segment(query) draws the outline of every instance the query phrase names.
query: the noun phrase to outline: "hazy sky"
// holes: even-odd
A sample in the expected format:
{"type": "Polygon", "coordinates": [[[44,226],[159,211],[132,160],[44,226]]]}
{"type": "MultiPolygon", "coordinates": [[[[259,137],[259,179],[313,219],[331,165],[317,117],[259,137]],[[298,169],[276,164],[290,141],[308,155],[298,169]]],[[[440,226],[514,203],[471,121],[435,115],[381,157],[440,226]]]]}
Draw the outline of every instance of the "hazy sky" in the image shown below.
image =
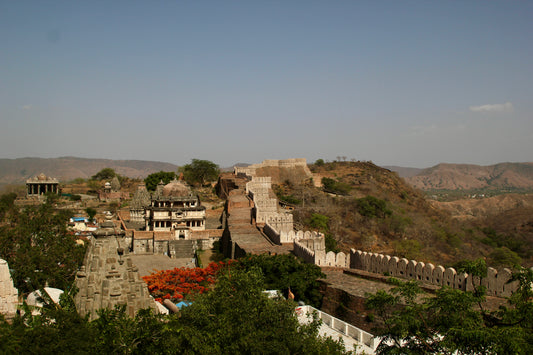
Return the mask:
{"type": "Polygon", "coordinates": [[[77,156],[99,158],[155,160],[184,164],[195,158],[211,160],[225,167],[237,162],[257,163],[265,159],[303,157],[311,161],[345,156],[349,159],[371,160],[380,165],[427,167],[443,162],[487,165],[505,161],[533,161],[533,1],[294,1],[48,1],[0,0],[0,158],[77,156]]]}

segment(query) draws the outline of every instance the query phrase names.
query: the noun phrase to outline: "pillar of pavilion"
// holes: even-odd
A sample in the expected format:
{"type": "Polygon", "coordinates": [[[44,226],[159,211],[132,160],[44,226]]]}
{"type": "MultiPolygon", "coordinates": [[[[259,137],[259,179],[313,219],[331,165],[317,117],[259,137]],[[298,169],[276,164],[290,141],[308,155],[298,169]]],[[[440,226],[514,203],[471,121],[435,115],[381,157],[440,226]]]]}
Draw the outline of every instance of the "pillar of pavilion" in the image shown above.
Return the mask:
{"type": "Polygon", "coordinates": [[[49,192],[53,193],[58,194],[60,193],[59,186],[59,181],[54,178],[48,177],[42,173],[40,175],[31,178],[26,181],[27,193],[27,197],[37,197],[45,194],[49,192]]]}

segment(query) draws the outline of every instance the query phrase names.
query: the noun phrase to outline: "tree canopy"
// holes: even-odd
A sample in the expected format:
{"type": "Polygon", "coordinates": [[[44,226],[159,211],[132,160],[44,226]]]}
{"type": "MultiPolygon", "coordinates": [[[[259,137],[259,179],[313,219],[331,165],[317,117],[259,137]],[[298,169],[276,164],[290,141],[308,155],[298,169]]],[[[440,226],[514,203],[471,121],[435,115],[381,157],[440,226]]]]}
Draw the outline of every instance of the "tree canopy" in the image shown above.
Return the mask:
{"type": "Polygon", "coordinates": [[[315,320],[308,325],[300,325],[294,311],[296,305],[293,301],[282,299],[270,299],[262,292],[265,287],[261,270],[254,268],[246,270],[230,268],[220,275],[213,291],[201,296],[190,306],[183,309],[181,319],[184,326],[180,343],[182,349],[191,349],[187,353],[232,354],[337,354],[344,353],[344,347],[335,341],[318,337],[319,322],[315,320]]]}
{"type": "Polygon", "coordinates": [[[160,181],[163,181],[163,183],[167,184],[175,178],[176,178],[176,173],[174,172],[169,172],[159,171],[161,172],[153,173],[151,174],[146,177],[144,181],[147,189],[149,191],[155,191],[156,188],[160,181]]]}
{"type": "Polygon", "coordinates": [[[219,166],[211,161],[206,160],[192,159],[191,163],[180,167],[179,171],[184,174],[184,179],[191,185],[198,185],[203,186],[208,182],[213,181],[217,179],[220,172],[219,166]]]}
{"type": "Polygon", "coordinates": [[[83,260],[86,247],[76,244],[74,235],[69,234],[66,227],[68,220],[73,214],[67,210],[54,210],[51,204],[47,202],[39,206],[29,206],[20,211],[17,206],[12,206],[4,216],[9,215],[9,220],[4,219],[5,224],[0,227],[0,257],[8,261],[10,268],[14,270],[12,275],[15,286],[22,292],[27,292],[42,288],[47,283],[52,287],[64,289],[73,281],[75,273],[83,260]]]}
{"type": "Polygon", "coordinates": [[[219,276],[215,285],[210,291],[199,295],[191,305],[183,308],[180,315],[155,315],[149,310],[140,310],[134,318],[128,317],[124,306],[98,311],[99,317],[92,321],[78,315],[73,304],[71,291],[61,298],[59,306],[52,304],[46,305],[41,315],[35,317],[28,309],[21,315],[17,315],[12,322],[7,322],[0,315],[0,352],[8,354],[31,353],[99,353],[122,354],[242,354],[345,354],[343,345],[331,339],[318,336],[319,321],[315,319],[306,325],[299,324],[295,314],[295,302],[283,299],[270,299],[263,293],[264,285],[261,271],[256,268],[247,269],[229,268],[219,276]]]}
{"type": "Polygon", "coordinates": [[[319,284],[318,279],[325,277],[320,268],[313,264],[308,264],[304,262],[292,255],[251,255],[238,259],[236,266],[247,270],[258,269],[262,273],[266,288],[271,289],[280,290],[287,296],[289,287],[296,300],[300,300],[315,307],[320,308],[322,299],[322,295],[319,291],[319,284]]]}
{"type": "Polygon", "coordinates": [[[99,171],[99,172],[92,176],[92,179],[101,181],[102,180],[109,180],[116,176],[117,175],[114,169],[110,168],[103,168],[103,169],[99,171]]]}
{"type": "MultiPolygon", "coordinates": [[[[380,354],[533,354],[533,292],[530,285],[533,280],[533,270],[523,269],[515,274],[514,279],[519,281],[520,287],[510,298],[507,304],[496,310],[489,311],[484,307],[485,293],[484,287],[478,287],[473,291],[466,292],[446,287],[439,289],[434,296],[423,297],[420,289],[415,281],[403,282],[395,279],[396,287],[389,292],[379,291],[369,297],[366,303],[368,308],[374,309],[382,325],[377,330],[377,334],[384,338],[376,351],[380,354]]],[[[464,265],[476,274],[482,274],[486,268],[480,260],[464,265]]]]}

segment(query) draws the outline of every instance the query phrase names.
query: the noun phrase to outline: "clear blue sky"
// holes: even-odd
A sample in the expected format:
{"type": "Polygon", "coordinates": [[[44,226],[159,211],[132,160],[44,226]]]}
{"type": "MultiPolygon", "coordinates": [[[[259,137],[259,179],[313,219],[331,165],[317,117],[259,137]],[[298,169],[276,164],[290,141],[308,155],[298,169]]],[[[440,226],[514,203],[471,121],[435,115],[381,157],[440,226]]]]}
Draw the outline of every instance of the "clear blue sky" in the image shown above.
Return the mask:
{"type": "Polygon", "coordinates": [[[211,160],[225,167],[237,163],[296,157],[334,159],[339,156],[389,165],[428,167],[441,162],[487,164],[507,161],[533,161],[533,1],[112,1],[0,1],[0,158],[77,156],[98,158],[154,160],[184,164],[195,158],[211,160]]]}

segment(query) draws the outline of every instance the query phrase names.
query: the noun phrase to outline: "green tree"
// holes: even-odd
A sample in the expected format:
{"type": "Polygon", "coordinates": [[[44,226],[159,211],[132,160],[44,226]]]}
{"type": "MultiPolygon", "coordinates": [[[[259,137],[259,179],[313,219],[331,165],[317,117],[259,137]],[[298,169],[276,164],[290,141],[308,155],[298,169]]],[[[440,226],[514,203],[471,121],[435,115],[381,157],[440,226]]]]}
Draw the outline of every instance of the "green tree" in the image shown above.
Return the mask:
{"type": "Polygon", "coordinates": [[[88,215],[90,221],[92,221],[97,213],[97,210],[93,208],[89,207],[87,207],[86,210],[85,210],[88,215]]]}
{"type": "Polygon", "coordinates": [[[104,168],[94,175],[93,174],[92,179],[101,181],[102,180],[109,180],[116,176],[117,175],[114,169],[110,168],[104,168]]]}
{"type": "Polygon", "coordinates": [[[509,267],[513,268],[521,265],[522,259],[518,255],[518,254],[511,250],[505,247],[495,248],[488,256],[490,263],[493,267],[509,267]]]}
{"type": "MultiPolygon", "coordinates": [[[[381,354],[531,354],[533,350],[533,308],[531,284],[533,280],[533,270],[523,269],[513,277],[520,282],[520,287],[509,300],[508,304],[495,311],[487,311],[482,304],[485,299],[484,289],[480,287],[472,292],[466,292],[446,287],[441,288],[431,297],[424,297],[415,281],[404,282],[397,280],[392,281],[397,286],[388,292],[382,290],[369,296],[365,305],[375,311],[382,325],[375,332],[383,338],[376,351],[381,354]]],[[[467,262],[465,266],[479,274],[483,274],[484,264],[479,261],[467,262]]]]}
{"type": "Polygon", "coordinates": [[[77,244],[73,235],[69,234],[66,227],[68,220],[72,215],[71,211],[63,210],[55,211],[50,203],[46,203],[39,206],[29,206],[20,212],[16,211],[11,217],[10,224],[0,227],[0,258],[6,259],[13,270],[12,276],[15,285],[22,293],[42,288],[47,283],[52,287],[63,289],[67,288],[73,280],[76,272],[81,264],[85,253],[85,247],[77,244]]]}
{"type": "Polygon", "coordinates": [[[315,319],[306,325],[300,325],[295,315],[295,303],[284,299],[269,299],[262,291],[264,287],[260,270],[230,269],[219,278],[214,289],[197,297],[193,304],[183,309],[180,315],[155,315],[149,310],[141,310],[133,318],[127,315],[125,306],[118,306],[113,309],[98,310],[98,319],[89,322],[87,317],[80,317],[76,311],[72,299],[73,290],[67,290],[57,306],[44,296],[45,306],[40,315],[34,315],[26,305],[24,311],[8,323],[0,314],[0,353],[5,354],[99,353],[106,354],[238,354],[242,353],[255,354],[340,354],[344,353],[344,347],[330,338],[318,337],[319,321],[315,319]]]}
{"type": "Polygon", "coordinates": [[[220,174],[220,170],[218,165],[210,161],[206,160],[192,159],[192,162],[181,167],[180,167],[179,171],[183,174],[186,181],[191,185],[197,185],[204,186],[208,182],[216,180],[220,174]]]}
{"type": "Polygon", "coordinates": [[[363,216],[371,218],[383,218],[392,214],[392,211],[388,209],[386,201],[377,198],[373,196],[367,196],[357,200],[357,209],[359,213],[363,216]]]}
{"type": "Polygon", "coordinates": [[[314,164],[316,166],[324,166],[325,163],[323,159],[319,158],[321,159],[317,159],[314,164]]]}
{"type": "Polygon", "coordinates": [[[350,192],[352,188],[349,184],[334,180],[334,179],[323,177],[321,181],[323,186],[325,190],[333,193],[342,195],[346,195],[350,192]]]}
{"type": "Polygon", "coordinates": [[[259,269],[263,275],[266,288],[271,289],[280,290],[287,296],[289,287],[295,296],[296,300],[300,300],[315,307],[319,308],[322,300],[322,295],[319,291],[320,284],[317,279],[326,277],[318,266],[311,264],[304,263],[299,259],[292,255],[276,255],[272,256],[263,254],[261,255],[250,255],[244,258],[239,259],[241,266],[246,270],[259,269]]]}
{"type": "Polygon", "coordinates": [[[284,299],[270,299],[263,293],[264,285],[261,270],[251,268],[246,270],[231,269],[220,275],[213,291],[198,297],[193,304],[183,309],[180,320],[184,327],[178,335],[181,349],[187,353],[202,354],[344,354],[344,347],[335,341],[318,337],[319,321],[315,320],[308,325],[300,325],[294,313],[295,303],[284,299]]]}
{"type": "Polygon", "coordinates": [[[17,193],[11,192],[13,193],[7,193],[0,196],[0,221],[3,221],[6,214],[13,210],[15,207],[14,201],[15,201],[17,197],[17,193]]]}
{"type": "Polygon", "coordinates": [[[310,227],[318,229],[321,233],[326,233],[330,230],[328,225],[329,221],[329,217],[328,216],[316,213],[313,213],[309,219],[306,222],[310,227]]]}
{"type": "Polygon", "coordinates": [[[160,181],[163,181],[163,183],[167,184],[175,178],[176,178],[176,173],[174,172],[169,172],[159,171],[161,172],[153,173],[151,174],[146,177],[144,181],[147,189],[149,191],[155,191],[156,188],[160,181]]]}

